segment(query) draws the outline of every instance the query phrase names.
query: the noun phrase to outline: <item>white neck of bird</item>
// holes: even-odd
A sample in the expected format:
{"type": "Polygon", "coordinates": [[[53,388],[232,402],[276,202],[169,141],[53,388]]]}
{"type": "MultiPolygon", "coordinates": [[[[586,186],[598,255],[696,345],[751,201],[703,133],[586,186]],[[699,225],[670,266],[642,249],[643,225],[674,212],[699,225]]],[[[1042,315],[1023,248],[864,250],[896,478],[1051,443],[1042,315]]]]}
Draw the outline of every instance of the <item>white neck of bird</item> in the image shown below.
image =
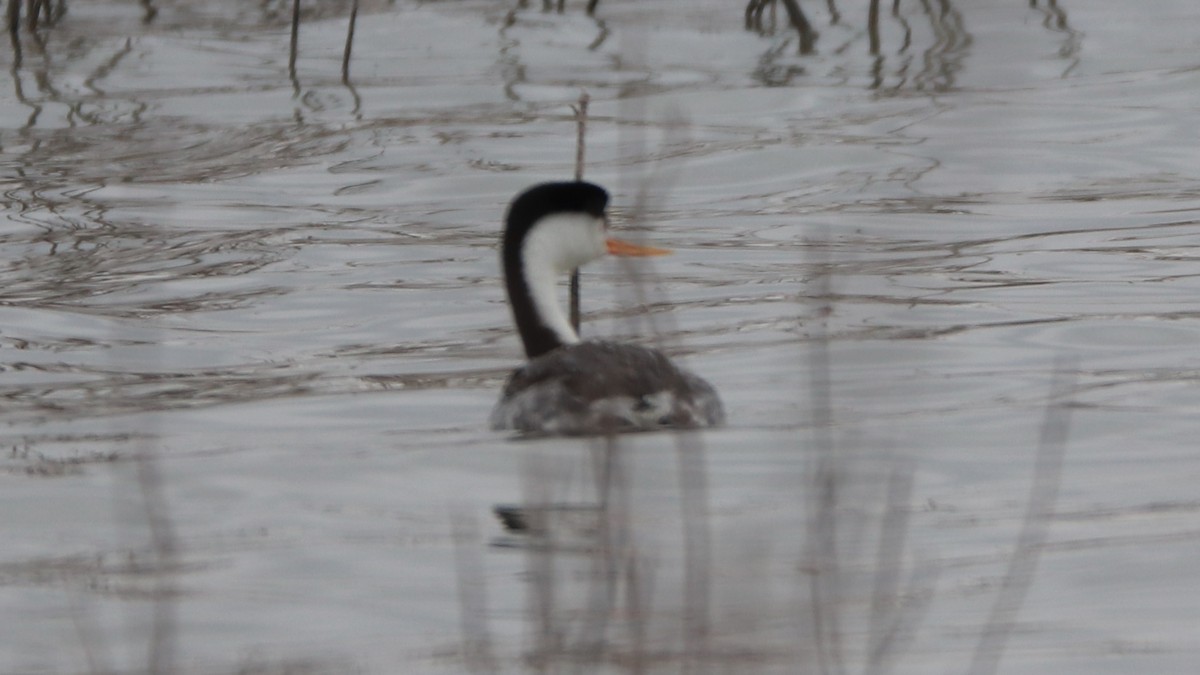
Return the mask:
{"type": "Polygon", "coordinates": [[[604,255],[606,250],[603,220],[583,213],[549,215],[541,221],[526,235],[521,252],[524,278],[535,310],[542,324],[554,332],[563,344],[574,344],[581,341],[557,299],[557,283],[562,276],[583,265],[604,255]]]}

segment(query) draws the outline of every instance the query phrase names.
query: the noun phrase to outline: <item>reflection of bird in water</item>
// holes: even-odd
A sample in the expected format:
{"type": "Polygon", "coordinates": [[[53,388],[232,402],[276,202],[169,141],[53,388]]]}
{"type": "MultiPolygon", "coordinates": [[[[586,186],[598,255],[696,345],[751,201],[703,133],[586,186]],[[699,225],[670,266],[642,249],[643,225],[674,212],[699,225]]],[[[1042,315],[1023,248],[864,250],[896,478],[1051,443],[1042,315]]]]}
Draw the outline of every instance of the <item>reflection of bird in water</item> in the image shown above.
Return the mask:
{"type": "Polygon", "coordinates": [[[493,429],[556,434],[584,434],[634,430],[704,427],[723,423],[723,407],[713,387],[703,379],[674,365],[663,352],[642,346],[606,341],[581,341],[555,298],[557,278],[607,253],[630,256],[660,255],[668,251],[639,246],[607,237],[607,191],[585,181],[541,184],[519,194],[509,207],[503,240],[502,258],[510,306],[529,361],[512,373],[490,418],[493,429]]]}

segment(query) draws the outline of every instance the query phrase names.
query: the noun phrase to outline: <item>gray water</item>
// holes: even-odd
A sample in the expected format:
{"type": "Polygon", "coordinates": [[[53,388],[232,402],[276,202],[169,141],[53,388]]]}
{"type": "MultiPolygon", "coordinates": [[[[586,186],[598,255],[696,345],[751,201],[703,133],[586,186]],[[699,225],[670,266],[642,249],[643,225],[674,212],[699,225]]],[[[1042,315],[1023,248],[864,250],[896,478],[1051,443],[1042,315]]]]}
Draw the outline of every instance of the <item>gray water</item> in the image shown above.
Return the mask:
{"type": "Polygon", "coordinates": [[[1031,496],[1043,419],[1060,403],[1071,411],[1062,477],[1031,588],[1012,615],[1001,673],[1193,673],[1198,654],[1199,461],[1193,445],[1200,402],[1200,138],[1200,18],[1191,2],[914,2],[882,3],[879,56],[870,54],[866,3],[802,3],[820,34],[813,54],[801,55],[781,8],[773,30],[745,31],[739,2],[601,2],[594,19],[573,2],[562,15],[496,1],[363,3],[348,83],[340,76],[349,2],[306,5],[294,74],[288,72],[289,3],[161,2],[152,22],[131,2],[73,2],[60,22],[21,36],[0,101],[5,220],[0,230],[0,397],[6,451],[0,461],[0,673],[142,672],[157,644],[177,672],[462,672],[473,663],[460,615],[483,620],[498,671],[523,672],[535,629],[529,557],[489,515],[493,504],[584,497],[594,449],[587,440],[515,440],[486,429],[487,412],[520,352],[505,306],[495,247],[504,204],[526,185],[572,175],[575,147],[574,104],[583,89],[591,96],[586,175],[613,190],[618,227],[676,254],[631,268],[600,262],[584,274],[585,333],[658,342],[716,385],[727,403],[729,427],[702,434],[680,465],[669,433],[623,439],[646,554],[656,577],[656,619],[695,595],[680,589],[680,504],[698,503],[676,471],[698,466],[707,480],[700,496],[712,552],[711,637],[731,672],[794,672],[815,662],[792,646],[807,631],[803,539],[814,453],[835,450],[843,478],[842,656],[853,671],[865,661],[875,537],[888,474],[912,477],[899,509],[909,520],[898,564],[915,600],[904,643],[888,659],[895,672],[967,672],[1005,575],[1031,496]],[[1056,359],[1072,382],[1067,393],[1051,394],[1056,359]]]}

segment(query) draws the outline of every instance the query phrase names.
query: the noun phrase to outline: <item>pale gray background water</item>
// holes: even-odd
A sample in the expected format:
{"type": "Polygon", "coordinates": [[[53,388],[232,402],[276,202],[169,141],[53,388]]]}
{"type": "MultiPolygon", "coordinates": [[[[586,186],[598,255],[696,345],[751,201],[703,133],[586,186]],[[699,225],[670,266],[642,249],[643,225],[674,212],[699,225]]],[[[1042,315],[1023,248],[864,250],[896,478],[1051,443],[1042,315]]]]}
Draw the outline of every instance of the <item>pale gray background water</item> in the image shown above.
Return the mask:
{"type": "MultiPolygon", "coordinates": [[[[868,475],[898,463],[914,471],[907,568],[929,572],[930,609],[895,665],[899,672],[965,672],[1023,517],[1055,357],[1078,358],[1079,374],[1057,517],[1000,668],[1003,673],[1192,673],[1200,656],[1197,414],[1200,410],[1200,36],[1200,13],[1191,1],[903,1],[881,21],[882,59],[868,54],[865,2],[842,2],[834,25],[824,3],[804,3],[821,35],[814,55],[799,57],[792,34],[745,32],[737,1],[602,1],[595,20],[573,5],[561,16],[498,1],[372,3],[360,16],[350,88],[339,81],[348,3],[306,3],[295,82],[288,77],[288,3],[164,2],[148,25],[135,2],[79,2],[37,42],[27,32],[0,98],[4,215],[0,236],[0,408],[6,449],[0,467],[0,673],[73,672],[144,668],[157,582],[138,567],[152,558],[135,455],[152,450],[180,551],[172,606],[181,673],[305,667],[320,672],[463,672],[451,514],[481,529],[463,545],[481,558],[489,588],[489,622],[505,667],[518,671],[529,630],[526,557],[486,543],[501,533],[488,514],[492,504],[522,500],[530,464],[584,465],[585,441],[515,442],[484,428],[489,407],[520,352],[505,307],[494,248],[504,203],[527,184],[570,176],[575,149],[571,105],[584,87],[592,97],[587,176],[612,188],[620,223],[628,223],[639,187],[649,188],[645,238],[677,253],[653,263],[647,311],[619,265],[599,263],[584,276],[588,334],[654,334],[723,392],[731,425],[703,436],[718,570],[713,613],[734,616],[752,598],[763,624],[718,636],[732,645],[791,641],[787,594],[794,590],[813,417],[811,351],[821,323],[807,298],[829,262],[831,394],[839,442],[868,475]]],[[[658,434],[626,441],[639,457],[647,521],[676,517],[672,437],[658,434]]],[[[657,553],[668,578],[674,549],[666,538],[657,553]]],[[[847,653],[862,653],[851,626],[847,653]]]]}

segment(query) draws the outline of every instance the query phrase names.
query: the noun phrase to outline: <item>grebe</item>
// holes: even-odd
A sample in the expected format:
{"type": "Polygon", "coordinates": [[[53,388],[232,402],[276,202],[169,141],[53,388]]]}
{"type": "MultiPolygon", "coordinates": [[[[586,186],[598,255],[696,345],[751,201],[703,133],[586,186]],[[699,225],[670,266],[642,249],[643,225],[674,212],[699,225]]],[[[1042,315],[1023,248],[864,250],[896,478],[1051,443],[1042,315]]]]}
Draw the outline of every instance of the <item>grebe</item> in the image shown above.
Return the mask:
{"type": "Polygon", "coordinates": [[[665,354],[652,348],[608,341],[581,341],[555,298],[556,280],[564,274],[608,253],[618,255],[657,255],[669,252],[607,238],[607,191],[586,181],[538,184],[517,196],[509,206],[502,245],[502,259],[509,303],[529,361],[512,373],[490,418],[492,429],[570,435],[670,428],[690,428],[720,425],[724,419],[723,407],[713,387],[699,376],[675,366],[665,354]]]}

